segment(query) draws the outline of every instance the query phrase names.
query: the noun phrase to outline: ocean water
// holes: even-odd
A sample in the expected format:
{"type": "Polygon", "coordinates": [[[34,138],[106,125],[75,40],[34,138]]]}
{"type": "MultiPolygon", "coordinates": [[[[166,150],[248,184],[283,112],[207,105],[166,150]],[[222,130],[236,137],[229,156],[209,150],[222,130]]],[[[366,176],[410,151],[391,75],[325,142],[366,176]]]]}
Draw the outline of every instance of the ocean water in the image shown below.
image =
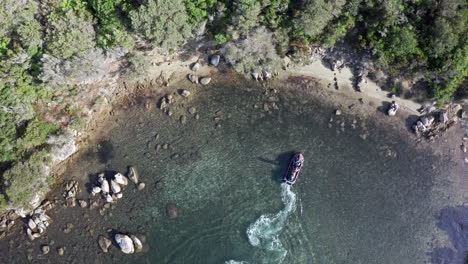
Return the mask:
{"type": "MultiPolygon", "coordinates": [[[[51,214],[56,221],[49,228],[47,237],[20,248],[0,244],[1,248],[10,248],[4,261],[21,263],[26,257],[25,247],[32,248],[33,256],[40,246],[54,240],[54,246],[68,246],[64,257],[52,252],[46,259],[38,254],[33,259],[38,263],[202,263],[286,263],[366,263],[431,263],[432,241],[441,235],[436,225],[436,215],[445,207],[455,203],[450,196],[451,182],[442,180],[452,177],[447,161],[414,144],[390,128],[350,115],[333,116],[334,106],[309,98],[306,91],[282,83],[262,85],[237,78],[224,80],[215,78],[211,86],[194,88],[192,98],[175,97],[172,117],[156,109],[145,110],[144,104],[139,104],[114,117],[116,124],[98,144],[84,151],[67,173],[69,177],[80,181],[84,189],[98,172],[105,170],[125,172],[130,164],[137,168],[146,187],[142,192],[129,185],[124,191],[124,198],[101,216],[95,211],[79,208],[57,208],[51,214]],[[144,236],[145,252],[129,256],[124,255],[114,246],[108,254],[102,253],[95,242],[99,234],[108,235],[116,230],[144,236]],[[290,186],[281,183],[289,158],[299,150],[305,155],[305,164],[297,184],[290,186]],[[66,234],[61,231],[66,223],[74,223],[74,229],[66,234]],[[177,217],[170,219],[167,215],[167,208],[176,208],[177,217]],[[199,120],[189,110],[192,106],[199,115],[199,120]],[[187,118],[185,123],[180,122],[182,114],[187,118]],[[280,91],[276,94],[270,87],[280,91]]],[[[89,198],[89,194],[82,192],[81,197],[89,198]]]]}

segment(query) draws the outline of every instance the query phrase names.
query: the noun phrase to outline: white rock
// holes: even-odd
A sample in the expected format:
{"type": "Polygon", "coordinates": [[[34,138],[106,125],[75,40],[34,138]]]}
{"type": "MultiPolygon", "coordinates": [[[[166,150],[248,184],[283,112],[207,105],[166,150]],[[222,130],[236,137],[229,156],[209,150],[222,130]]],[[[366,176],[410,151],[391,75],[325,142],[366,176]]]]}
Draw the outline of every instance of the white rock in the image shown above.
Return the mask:
{"type": "Polygon", "coordinates": [[[49,216],[43,213],[41,214],[39,214],[39,219],[44,222],[46,221],[50,221],[51,219],[49,216]]]}
{"type": "Polygon", "coordinates": [[[114,177],[116,182],[121,185],[125,185],[124,186],[128,185],[128,181],[127,177],[126,177],[122,174],[121,173],[117,173],[114,177]]]}
{"type": "Polygon", "coordinates": [[[102,192],[105,194],[110,192],[110,188],[109,183],[106,179],[103,179],[102,183],[101,181],[101,185],[100,187],[102,192]]]}
{"type": "Polygon", "coordinates": [[[117,199],[121,199],[123,196],[123,194],[122,193],[118,193],[115,195],[117,199]]]}
{"type": "Polygon", "coordinates": [[[200,83],[203,85],[208,85],[210,83],[211,79],[211,77],[204,77],[200,79],[200,83]]]}
{"type": "Polygon", "coordinates": [[[252,77],[254,80],[258,80],[259,78],[259,74],[256,72],[252,72],[252,77]]]}
{"type": "Polygon", "coordinates": [[[120,234],[116,234],[115,236],[115,240],[119,246],[122,252],[126,254],[133,254],[134,252],[135,251],[133,242],[131,238],[126,235],[120,234]]]}
{"type": "Polygon", "coordinates": [[[106,194],[105,199],[107,200],[105,201],[109,203],[113,202],[113,199],[111,195],[110,194],[106,194]]]}
{"type": "Polygon", "coordinates": [[[92,194],[93,196],[101,192],[102,191],[100,187],[98,186],[94,186],[92,189],[92,194]]]}
{"type": "Polygon", "coordinates": [[[115,193],[119,193],[121,192],[121,188],[120,186],[115,180],[111,180],[110,182],[112,193],[117,194],[115,193]]]}
{"type": "Polygon", "coordinates": [[[181,96],[186,97],[190,96],[191,92],[190,94],[190,91],[186,90],[182,90],[181,92],[181,96]]]}
{"type": "Polygon", "coordinates": [[[135,252],[141,252],[143,248],[142,242],[134,235],[132,235],[130,236],[133,242],[135,248],[135,252]]]}
{"type": "Polygon", "coordinates": [[[196,63],[192,65],[191,69],[192,71],[196,71],[200,69],[201,68],[201,64],[197,62],[196,63]]]}
{"type": "Polygon", "coordinates": [[[28,227],[32,230],[36,229],[37,225],[33,219],[29,219],[28,223],[28,227]]]}
{"type": "Polygon", "coordinates": [[[27,228],[27,233],[28,237],[32,242],[35,238],[35,236],[34,238],[33,233],[31,229],[29,228],[27,228]]]}

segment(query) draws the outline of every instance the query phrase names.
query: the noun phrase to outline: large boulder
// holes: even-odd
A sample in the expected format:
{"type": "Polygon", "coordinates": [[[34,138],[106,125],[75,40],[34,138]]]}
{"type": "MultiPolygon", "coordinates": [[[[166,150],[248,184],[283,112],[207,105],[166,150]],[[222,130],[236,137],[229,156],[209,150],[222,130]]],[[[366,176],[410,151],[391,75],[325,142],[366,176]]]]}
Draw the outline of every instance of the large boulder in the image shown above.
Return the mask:
{"type": "Polygon", "coordinates": [[[135,251],[134,245],[132,240],[129,236],[122,234],[116,234],[115,236],[115,240],[119,246],[122,252],[126,254],[133,254],[135,251]]]}

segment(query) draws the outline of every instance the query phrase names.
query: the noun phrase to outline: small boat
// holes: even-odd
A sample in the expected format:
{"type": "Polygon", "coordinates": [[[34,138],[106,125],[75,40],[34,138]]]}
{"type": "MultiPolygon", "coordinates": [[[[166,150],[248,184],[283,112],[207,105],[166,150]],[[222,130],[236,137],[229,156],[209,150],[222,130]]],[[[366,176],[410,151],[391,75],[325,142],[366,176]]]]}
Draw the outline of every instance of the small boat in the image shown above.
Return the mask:
{"type": "Polygon", "coordinates": [[[295,153],[291,159],[289,166],[284,177],[284,182],[290,185],[291,185],[295,184],[298,178],[304,162],[304,158],[303,154],[299,152],[300,153],[295,153]]]}

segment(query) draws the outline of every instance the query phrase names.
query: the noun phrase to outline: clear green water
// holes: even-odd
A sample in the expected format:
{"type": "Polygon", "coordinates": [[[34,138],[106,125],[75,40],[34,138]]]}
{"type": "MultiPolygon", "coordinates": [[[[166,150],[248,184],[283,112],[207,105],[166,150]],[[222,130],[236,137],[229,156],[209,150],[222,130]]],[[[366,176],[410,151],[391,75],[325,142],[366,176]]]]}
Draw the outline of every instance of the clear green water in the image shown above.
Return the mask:
{"type": "Polygon", "coordinates": [[[450,172],[441,160],[426,151],[417,150],[401,136],[367,121],[358,120],[352,129],[352,116],[333,117],[340,122],[327,127],[334,108],[309,99],[298,89],[264,95],[265,89],[256,84],[235,79],[235,85],[220,81],[207,88],[197,88],[197,97],[191,101],[177,97],[175,114],[169,117],[156,109],[145,111],[141,105],[131,108],[123,115],[116,118],[118,125],[103,142],[101,152],[92,149],[84,155],[69,173],[85,183],[89,180],[88,176],[105,169],[125,172],[128,165],[137,167],[147,187],[140,192],[129,186],[124,192],[124,198],[111,210],[112,216],[100,217],[96,212],[84,217],[88,209],[57,209],[53,216],[62,218],[61,222],[76,222],[77,229],[69,234],[64,234],[52,227],[46,242],[53,238],[57,244],[71,244],[68,251],[69,263],[225,263],[239,261],[254,263],[425,263],[431,250],[428,244],[436,234],[435,213],[452,202],[446,190],[451,183],[437,180],[448,176],[450,172]],[[145,235],[148,249],[145,253],[125,257],[114,247],[109,254],[102,254],[95,243],[98,234],[104,234],[110,229],[145,235]],[[298,182],[290,190],[280,183],[289,158],[294,151],[303,151],[306,162],[298,182]],[[270,102],[269,96],[277,96],[279,109],[265,112],[261,103],[258,110],[253,106],[260,102],[270,102]],[[176,219],[166,217],[166,204],[173,204],[179,213],[176,219]],[[79,232],[79,225],[93,225],[94,233],[79,232]],[[201,118],[197,121],[186,109],[194,105],[201,118]],[[181,124],[178,118],[182,112],[188,117],[186,124],[181,124]],[[155,151],[155,145],[170,144],[168,149],[155,151]],[[386,156],[388,148],[396,152],[396,159],[386,156]],[[365,141],[360,137],[364,132],[370,134],[365,141]],[[343,133],[340,124],[345,121],[343,133]]]}

